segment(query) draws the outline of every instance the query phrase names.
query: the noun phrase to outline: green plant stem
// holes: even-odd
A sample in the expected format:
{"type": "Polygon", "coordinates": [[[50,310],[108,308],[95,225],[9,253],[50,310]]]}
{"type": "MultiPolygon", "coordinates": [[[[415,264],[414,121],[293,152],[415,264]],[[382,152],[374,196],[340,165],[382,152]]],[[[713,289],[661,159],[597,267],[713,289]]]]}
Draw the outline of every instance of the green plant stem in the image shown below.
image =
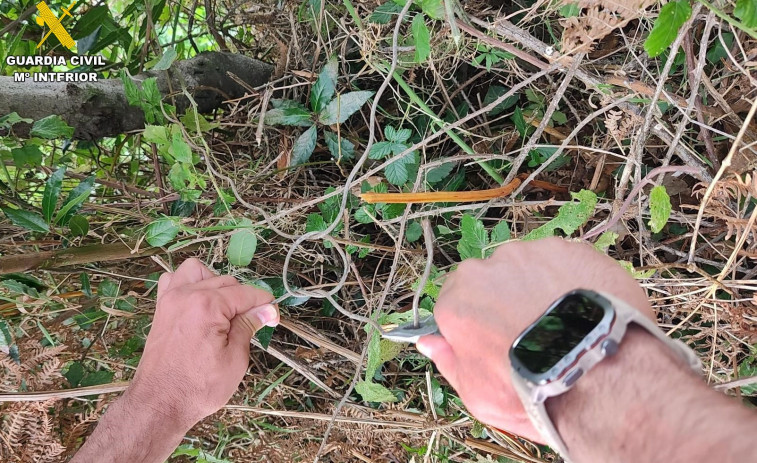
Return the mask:
{"type": "MultiPolygon", "coordinates": [[[[406,93],[413,103],[419,106],[431,119],[436,126],[441,129],[467,154],[475,156],[475,151],[458,135],[451,130],[445,128],[444,122],[437,117],[433,112],[408,84],[396,70],[393,74],[393,78],[406,93]]],[[[495,168],[490,165],[487,161],[479,160],[475,161],[500,185],[504,184],[504,179],[495,168]]]]}
{"type": "Polygon", "coordinates": [[[757,40],[757,31],[745,27],[742,23],[731,17],[723,11],[719,9],[714,5],[706,0],[695,0],[702,4],[712,11],[715,15],[724,20],[730,24],[746,33],[753,38],[757,40]]]}
{"type": "Polygon", "coordinates": [[[343,3],[359,30],[363,32],[364,28],[361,19],[357,13],[351,1],[349,0],[343,0],[343,3]]]}

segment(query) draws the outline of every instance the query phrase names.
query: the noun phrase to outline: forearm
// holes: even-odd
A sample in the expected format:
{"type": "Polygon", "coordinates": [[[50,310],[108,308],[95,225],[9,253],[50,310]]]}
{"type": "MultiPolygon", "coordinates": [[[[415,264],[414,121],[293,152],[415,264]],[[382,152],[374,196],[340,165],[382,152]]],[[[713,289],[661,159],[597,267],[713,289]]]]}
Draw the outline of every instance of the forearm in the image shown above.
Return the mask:
{"type": "Polygon", "coordinates": [[[128,391],[110,406],[95,430],[71,461],[71,463],[127,463],[156,463],[165,461],[179,444],[190,425],[175,418],[159,407],[154,407],[132,396],[128,391]]]}
{"type": "Polygon", "coordinates": [[[569,449],[570,456],[575,463],[638,462],[690,463],[716,461],[720,463],[744,462],[755,456],[750,436],[757,430],[757,416],[733,400],[709,389],[701,379],[697,378],[667,349],[649,334],[635,328],[629,331],[617,355],[598,364],[566,394],[549,400],[547,404],[550,415],[569,449]]]}

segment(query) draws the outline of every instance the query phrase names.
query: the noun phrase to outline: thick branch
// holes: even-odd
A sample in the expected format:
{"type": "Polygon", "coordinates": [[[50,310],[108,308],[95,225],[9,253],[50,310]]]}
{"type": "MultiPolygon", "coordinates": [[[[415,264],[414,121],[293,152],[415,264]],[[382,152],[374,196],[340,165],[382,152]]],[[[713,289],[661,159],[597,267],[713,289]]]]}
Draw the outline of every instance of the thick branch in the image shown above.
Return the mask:
{"type": "MultiPolygon", "coordinates": [[[[141,109],[127,104],[121,79],[116,78],[84,83],[60,82],[14,82],[14,77],[0,77],[0,115],[16,112],[22,117],[37,120],[53,114],[60,115],[67,123],[75,128],[74,139],[95,139],[141,129],[145,126],[144,115],[141,109]]],[[[206,113],[218,108],[225,100],[243,97],[247,90],[228,75],[233,74],[250,87],[257,87],[267,82],[273,69],[270,65],[242,55],[208,51],[188,60],[175,62],[168,71],[150,71],[134,76],[138,82],[150,77],[157,77],[158,86],[163,96],[178,95],[165,101],[176,106],[181,115],[189,103],[182,95],[182,81],[193,96],[200,112],[206,113]]],[[[27,138],[30,128],[29,124],[18,124],[13,127],[14,134],[27,138]]]]}

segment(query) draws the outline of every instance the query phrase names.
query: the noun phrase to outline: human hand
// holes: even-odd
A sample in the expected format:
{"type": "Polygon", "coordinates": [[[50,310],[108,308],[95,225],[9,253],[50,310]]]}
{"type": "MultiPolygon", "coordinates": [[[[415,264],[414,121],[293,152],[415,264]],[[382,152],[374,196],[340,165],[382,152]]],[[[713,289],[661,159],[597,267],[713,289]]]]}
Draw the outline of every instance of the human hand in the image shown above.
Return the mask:
{"type": "Polygon", "coordinates": [[[579,288],[605,292],[616,296],[654,318],[645,293],[628,272],[607,256],[598,252],[588,245],[554,238],[535,241],[503,244],[488,260],[469,259],[460,264],[457,270],[447,277],[433,312],[442,336],[424,336],[417,342],[418,350],[432,359],[440,371],[455,389],[470,412],[483,423],[538,441],[542,439],[531,423],[511,383],[510,375],[509,348],[520,333],[544,313],[551,303],[567,292],[579,288]]]}
{"type": "Polygon", "coordinates": [[[276,326],[280,320],[277,308],[270,303],[274,298],[270,293],[254,287],[240,284],[234,277],[215,275],[197,259],[188,259],[173,273],[163,273],[158,282],[157,306],[151,330],[146,341],[145,349],[133,381],[125,395],[132,403],[144,404],[188,429],[201,419],[213,413],[225,405],[239,385],[248,366],[250,351],[250,341],[255,332],[264,326],[276,326]]]}

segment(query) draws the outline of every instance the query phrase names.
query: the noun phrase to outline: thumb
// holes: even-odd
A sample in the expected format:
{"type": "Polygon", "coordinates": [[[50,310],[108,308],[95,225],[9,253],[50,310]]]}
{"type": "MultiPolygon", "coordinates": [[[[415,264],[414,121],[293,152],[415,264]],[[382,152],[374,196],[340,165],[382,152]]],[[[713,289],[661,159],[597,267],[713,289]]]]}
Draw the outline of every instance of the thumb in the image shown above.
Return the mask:
{"type": "Polygon", "coordinates": [[[253,335],[260,329],[265,326],[276,326],[279,322],[279,312],[277,307],[272,304],[265,304],[236,315],[231,321],[231,325],[229,333],[229,343],[245,345],[249,343],[253,335]]]}
{"type": "Polygon", "coordinates": [[[457,361],[456,356],[451,346],[442,335],[427,335],[420,338],[416,343],[416,347],[420,353],[430,358],[434,363],[442,375],[449,381],[453,388],[457,389],[457,377],[456,372],[457,361]]]}

